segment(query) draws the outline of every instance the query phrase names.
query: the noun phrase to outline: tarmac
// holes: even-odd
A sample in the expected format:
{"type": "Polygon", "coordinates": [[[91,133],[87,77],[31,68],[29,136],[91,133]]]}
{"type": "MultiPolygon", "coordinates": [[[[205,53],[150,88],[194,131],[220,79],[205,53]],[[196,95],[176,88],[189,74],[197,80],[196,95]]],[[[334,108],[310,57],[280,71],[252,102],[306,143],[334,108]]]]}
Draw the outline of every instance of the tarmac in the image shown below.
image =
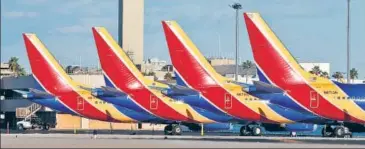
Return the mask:
{"type": "Polygon", "coordinates": [[[307,137],[290,137],[268,136],[257,137],[241,136],[175,136],[153,135],[126,135],[100,134],[95,137],[91,134],[61,134],[54,133],[50,134],[1,134],[1,148],[79,148],[365,148],[365,138],[329,138],[307,137]]]}

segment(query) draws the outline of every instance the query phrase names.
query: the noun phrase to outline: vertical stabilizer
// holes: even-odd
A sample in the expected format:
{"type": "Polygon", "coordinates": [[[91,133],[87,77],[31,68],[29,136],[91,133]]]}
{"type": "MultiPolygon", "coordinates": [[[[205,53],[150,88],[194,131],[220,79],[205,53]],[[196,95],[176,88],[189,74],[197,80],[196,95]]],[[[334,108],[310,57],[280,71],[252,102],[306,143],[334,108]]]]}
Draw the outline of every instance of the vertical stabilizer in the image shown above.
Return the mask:
{"type": "Polygon", "coordinates": [[[35,34],[31,34],[25,33],[23,36],[29,60],[33,75],[37,82],[46,90],[52,93],[56,93],[68,91],[72,90],[71,86],[72,82],[71,78],[67,75],[63,69],[58,63],[51,53],[47,49],[45,46],[38,38],[35,34]]]}
{"type": "Polygon", "coordinates": [[[194,88],[201,88],[208,87],[217,86],[219,81],[224,81],[223,77],[219,75],[209,63],[204,56],[200,53],[198,49],[178,24],[174,21],[162,21],[162,23],[172,63],[176,72],[178,81],[182,85],[186,85],[190,86],[194,88]]]}

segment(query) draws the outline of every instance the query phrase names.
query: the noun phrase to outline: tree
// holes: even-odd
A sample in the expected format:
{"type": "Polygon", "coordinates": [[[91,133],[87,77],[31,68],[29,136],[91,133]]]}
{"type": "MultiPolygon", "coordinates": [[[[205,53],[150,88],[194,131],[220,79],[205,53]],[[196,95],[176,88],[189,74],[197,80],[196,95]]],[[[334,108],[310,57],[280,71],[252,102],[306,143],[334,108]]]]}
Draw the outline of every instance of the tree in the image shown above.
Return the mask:
{"type": "Polygon", "coordinates": [[[246,84],[248,81],[248,71],[252,68],[254,67],[254,63],[252,61],[246,60],[246,61],[242,63],[242,67],[245,72],[246,80],[246,84]]]}
{"type": "Polygon", "coordinates": [[[24,76],[26,73],[24,69],[24,68],[21,67],[18,62],[19,59],[16,57],[11,57],[8,63],[9,63],[10,70],[15,73],[16,76],[24,76]]]}
{"type": "Polygon", "coordinates": [[[170,81],[174,78],[172,78],[172,74],[169,72],[165,74],[164,79],[168,81],[170,81]]]}
{"type": "Polygon", "coordinates": [[[329,74],[326,72],[322,72],[320,76],[325,78],[329,78],[329,74]]]}
{"type": "Polygon", "coordinates": [[[147,73],[147,76],[155,76],[155,72],[154,72],[150,71],[152,72],[147,73]]]}
{"type": "Polygon", "coordinates": [[[336,72],[331,76],[334,78],[338,81],[344,78],[343,74],[340,72],[336,72]]]}
{"type": "Polygon", "coordinates": [[[68,65],[65,69],[66,73],[71,74],[72,72],[72,68],[74,68],[70,65],[68,65]]]}
{"type": "Polygon", "coordinates": [[[319,66],[314,66],[310,72],[309,70],[310,73],[320,76],[322,72],[322,71],[319,66]]]}
{"type": "Polygon", "coordinates": [[[358,73],[357,69],[353,68],[350,70],[350,77],[353,82],[355,78],[356,80],[358,77],[358,73]]]}
{"type": "Polygon", "coordinates": [[[319,66],[315,66],[312,68],[313,69],[309,71],[310,73],[321,77],[328,78],[329,78],[329,76],[328,72],[322,71],[319,66]]]}

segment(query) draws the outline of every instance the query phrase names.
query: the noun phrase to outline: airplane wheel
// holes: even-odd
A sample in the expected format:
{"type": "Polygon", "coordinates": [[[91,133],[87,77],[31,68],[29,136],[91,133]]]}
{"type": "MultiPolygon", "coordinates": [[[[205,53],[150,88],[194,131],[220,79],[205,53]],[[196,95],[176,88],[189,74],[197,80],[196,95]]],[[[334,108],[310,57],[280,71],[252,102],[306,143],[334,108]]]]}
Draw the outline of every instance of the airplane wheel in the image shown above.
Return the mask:
{"type": "Polygon", "coordinates": [[[336,127],[334,131],[335,137],[342,138],[344,138],[345,134],[345,128],[341,126],[337,126],[339,127],[336,127]]]}
{"type": "Polygon", "coordinates": [[[297,133],[295,132],[290,132],[290,136],[292,137],[296,137],[297,135],[297,133]]]}
{"type": "Polygon", "coordinates": [[[329,126],[325,126],[322,130],[322,137],[331,137],[333,133],[333,129],[329,126]]]}
{"type": "Polygon", "coordinates": [[[248,130],[247,132],[247,127],[249,126],[242,126],[240,129],[240,136],[245,136],[249,134],[248,130]]]}
{"type": "Polygon", "coordinates": [[[173,127],[172,131],[172,135],[181,135],[182,133],[182,131],[180,125],[177,125],[173,127]]]}
{"type": "Polygon", "coordinates": [[[258,126],[253,126],[251,132],[253,136],[261,136],[262,134],[262,129],[258,126]]]}
{"type": "Polygon", "coordinates": [[[172,135],[172,126],[170,125],[166,125],[168,126],[165,126],[164,130],[164,134],[167,135],[172,135]]]}

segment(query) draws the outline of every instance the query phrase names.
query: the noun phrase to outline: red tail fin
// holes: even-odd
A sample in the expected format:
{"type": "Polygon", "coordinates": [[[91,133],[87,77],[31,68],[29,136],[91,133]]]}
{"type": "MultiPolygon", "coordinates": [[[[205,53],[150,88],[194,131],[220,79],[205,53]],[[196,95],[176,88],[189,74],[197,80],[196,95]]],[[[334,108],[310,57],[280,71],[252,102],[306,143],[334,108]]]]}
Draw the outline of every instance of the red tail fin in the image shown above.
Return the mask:
{"type": "Polygon", "coordinates": [[[143,77],[136,67],[124,52],[119,46],[112,38],[105,28],[101,27],[95,27],[92,29],[101,65],[102,68],[106,76],[111,80],[112,80],[114,84],[119,84],[117,85],[121,90],[125,91],[138,89],[142,89],[143,87],[142,81],[143,77]]]}
{"type": "Polygon", "coordinates": [[[183,31],[179,25],[174,21],[164,21],[162,22],[169,51],[172,63],[173,63],[178,78],[184,81],[185,84],[194,88],[201,88],[214,86],[218,86],[217,80],[219,77],[218,75],[205,58],[199,51],[197,48],[183,31]]]}
{"type": "Polygon", "coordinates": [[[49,52],[43,44],[37,37],[35,34],[23,34],[23,36],[30,64],[34,78],[41,84],[44,89],[53,94],[72,90],[71,86],[70,88],[71,79],[64,71],[60,65],[59,65],[55,59],[49,52]]]}

